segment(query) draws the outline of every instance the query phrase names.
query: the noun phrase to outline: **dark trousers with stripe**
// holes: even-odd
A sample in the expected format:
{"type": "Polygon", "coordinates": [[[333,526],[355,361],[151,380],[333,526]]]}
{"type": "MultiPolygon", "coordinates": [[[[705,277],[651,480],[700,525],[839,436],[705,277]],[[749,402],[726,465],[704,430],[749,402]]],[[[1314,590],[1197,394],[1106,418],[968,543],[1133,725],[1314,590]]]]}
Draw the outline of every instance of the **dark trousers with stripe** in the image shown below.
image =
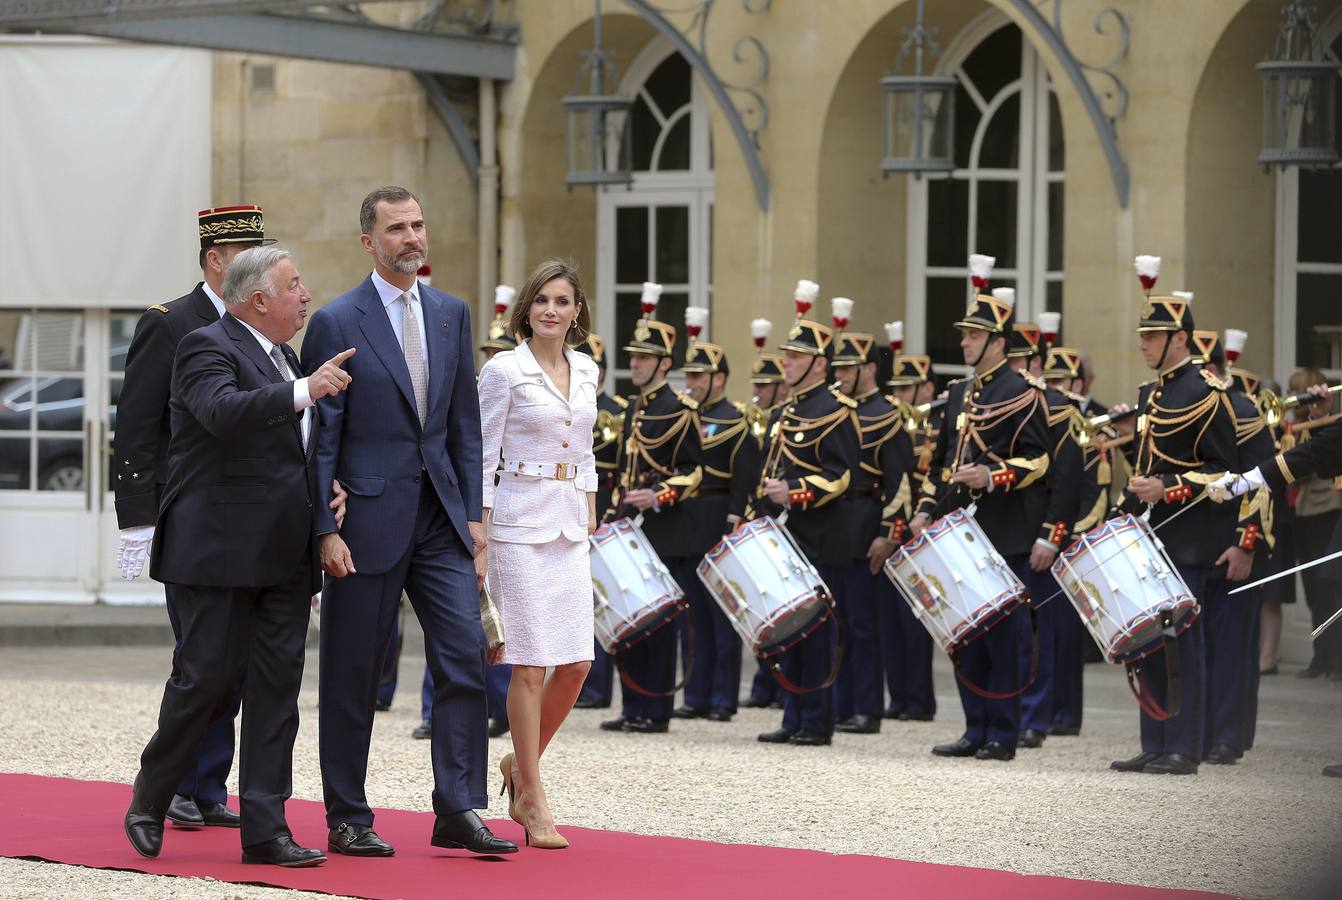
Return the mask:
{"type": "Polygon", "coordinates": [[[1054,622],[1053,698],[1051,722],[1056,725],[1080,728],[1083,720],[1083,675],[1086,644],[1092,640],[1079,614],[1064,596],[1051,601],[1060,607],[1054,622]]]}
{"type": "MultiPolygon", "coordinates": [[[[1143,752],[1163,754],[1177,753],[1194,760],[1202,759],[1202,748],[1204,709],[1204,611],[1176,641],[1180,670],[1180,714],[1160,722],[1141,711],[1140,716],[1141,748],[1143,752]]],[[[1168,708],[1167,673],[1165,653],[1162,649],[1141,661],[1138,666],[1145,688],[1162,708],[1168,708]]],[[[1175,566],[1195,597],[1203,598],[1207,595],[1204,589],[1205,570],[1200,567],[1175,566]]]]}
{"type": "MultiPolygon", "coordinates": [[[[1021,729],[1045,733],[1053,720],[1055,676],[1056,644],[1060,618],[1070,611],[1068,602],[1058,591],[1058,585],[1049,571],[1035,572],[1026,564],[1022,579],[1030,593],[1035,610],[1035,626],[1039,651],[1034,680],[1021,696],[1021,729]]],[[[1019,631],[1022,684],[1029,675],[1035,642],[1028,627],[1021,627],[1019,631]]]]}
{"type": "Polygon", "coordinates": [[[834,686],[836,719],[842,721],[856,715],[870,716],[879,719],[884,712],[882,659],[876,585],[865,561],[838,570],[838,583],[830,585],[845,599],[841,612],[845,635],[845,648],[838,679],[834,686]]]}
{"type": "MultiPolygon", "coordinates": [[[[661,627],[651,635],[622,654],[622,661],[626,675],[644,689],[659,696],[646,696],[632,689],[621,681],[623,718],[644,718],[656,721],[670,720],[674,706],[674,697],[670,690],[675,686],[677,647],[677,624],[673,622],[661,627]]],[[[667,558],[662,561],[673,574],[684,564],[680,558],[667,558]]]]}
{"type": "Polygon", "coordinates": [[[611,658],[604,650],[598,641],[594,641],[594,658],[580,693],[580,698],[604,707],[612,703],[614,667],[611,658]]]}
{"type": "Polygon", "coordinates": [[[684,690],[684,705],[701,713],[714,709],[736,712],[741,673],[742,641],[725,614],[703,585],[697,574],[697,560],[683,559],[672,570],[672,575],[685,593],[689,606],[688,614],[678,617],[676,624],[681,644],[682,668],[688,675],[684,690]],[[694,660],[691,668],[689,637],[691,620],[694,628],[694,660]]]}
{"type": "Polygon", "coordinates": [[[1207,577],[1203,603],[1206,670],[1204,689],[1206,718],[1202,750],[1204,757],[1213,746],[1223,745],[1240,754],[1245,750],[1249,673],[1249,665],[1246,656],[1249,651],[1249,636],[1253,628],[1255,600],[1253,590],[1232,596],[1228,593],[1235,586],[1218,573],[1207,577]]]}
{"type": "Polygon", "coordinates": [[[882,660],[889,697],[889,709],[892,713],[922,716],[935,714],[936,706],[932,678],[933,643],[931,636],[909,607],[894,585],[883,571],[872,577],[877,601],[882,660]]]}
{"type": "MultiPolygon", "coordinates": [[[[782,655],[781,663],[784,675],[795,685],[805,688],[815,687],[825,680],[832,668],[835,637],[835,623],[832,619],[782,655]]],[[[833,735],[835,721],[833,689],[826,688],[801,694],[783,690],[783,713],[782,728],[792,732],[803,731],[823,735],[833,735]]],[[[816,569],[834,595],[835,602],[842,608],[845,600],[841,591],[841,570],[836,567],[817,565],[816,569]]]]}
{"type": "MultiPolygon", "coordinates": [[[[1020,698],[994,699],[983,697],[965,685],[965,678],[987,692],[998,694],[1011,693],[1019,688],[1021,678],[1020,663],[1021,630],[1027,628],[1025,612],[1019,608],[968,645],[958,655],[959,678],[957,684],[966,721],[964,737],[973,742],[995,741],[1009,748],[1015,749],[1020,728],[1020,698]]],[[[1006,556],[1006,562],[1022,581],[1027,583],[1028,556],[1006,556]]]]}

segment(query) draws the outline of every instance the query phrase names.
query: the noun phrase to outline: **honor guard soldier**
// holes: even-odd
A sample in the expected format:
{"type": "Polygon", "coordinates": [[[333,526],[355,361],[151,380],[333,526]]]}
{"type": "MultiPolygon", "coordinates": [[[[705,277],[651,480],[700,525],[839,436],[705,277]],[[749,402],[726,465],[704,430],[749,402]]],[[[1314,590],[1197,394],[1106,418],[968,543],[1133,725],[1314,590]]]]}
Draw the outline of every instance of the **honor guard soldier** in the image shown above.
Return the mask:
{"type": "MultiPolygon", "coordinates": [[[[1273,497],[1266,487],[1248,494],[1237,508],[1228,506],[1218,508],[1227,524],[1224,533],[1225,544],[1237,547],[1239,552],[1230,554],[1224,575],[1219,569],[1209,576],[1203,606],[1205,653],[1205,722],[1202,760],[1214,764],[1231,765],[1244,755],[1251,730],[1249,690],[1253,684],[1249,668],[1258,669],[1258,617],[1263,592],[1257,588],[1240,595],[1228,596],[1233,583],[1268,575],[1272,543],[1273,497]],[[1250,554],[1247,568],[1242,554],[1250,554]]],[[[1236,386],[1224,369],[1229,344],[1223,345],[1217,332],[1198,329],[1193,332],[1193,363],[1220,379],[1225,388],[1224,399],[1234,420],[1237,448],[1236,471],[1246,471],[1273,457],[1277,449],[1255,402],[1236,386]]],[[[1228,329],[1226,339],[1234,341],[1236,359],[1243,348],[1247,333],[1228,329]]]]}
{"type": "MultiPolygon", "coordinates": [[[[637,322],[632,341],[623,348],[630,354],[631,379],[639,392],[626,413],[623,432],[625,460],[620,485],[608,517],[644,516],[643,531],[664,564],[674,572],[693,554],[699,540],[692,532],[681,502],[693,496],[701,482],[699,425],[696,402],[672,390],[665,380],[671,368],[676,335],[675,326],[652,319],[663,286],[645,282],[641,302],[645,317],[637,322]]],[[[676,627],[662,627],[624,653],[621,715],[600,725],[603,730],[648,733],[667,733],[674,706],[676,627]],[[648,693],[630,689],[629,680],[648,693]]]]}
{"type": "MultiPolygon", "coordinates": [[[[1047,734],[1055,736],[1074,736],[1080,733],[1083,715],[1083,673],[1086,646],[1091,641],[1080,616],[1071,605],[1055,598],[1047,606],[1059,606],[1053,618],[1053,691],[1052,712],[1047,734]]],[[[1071,533],[1064,541],[1069,543],[1102,522],[1108,510],[1108,489],[1111,473],[1107,450],[1094,441],[1081,448],[1082,471],[1071,533]]],[[[1083,355],[1079,350],[1061,346],[1049,347],[1042,374],[1050,388],[1062,394],[1080,414],[1085,382],[1083,355]]],[[[1045,337],[1051,332],[1043,326],[1045,337]]],[[[1057,323],[1051,333],[1057,335],[1057,323]]]]}
{"type": "MultiPolygon", "coordinates": [[[[1041,329],[1038,324],[1017,322],[1013,327],[1007,350],[1008,362],[1035,388],[1044,392],[1050,433],[1048,487],[1049,497],[1043,526],[1030,553],[1030,578],[1024,579],[1035,604],[1041,604],[1036,613],[1037,658],[1035,679],[1021,696],[1021,732],[1018,746],[1037,749],[1043,744],[1053,717],[1056,634],[1066,616],[1074,614],[1067,603],[1042,603],[1059,589],[1049,570],[1059,551],[1069,542],[1080,503],[1083,461],[1081,448],[1072,437],[1069,424],[1078,407],[1071,399],[1042,380],[1041,329]]],[[[1027,676],[1035,656],[1032,640],[1024,640],[1021,647],[1022,672],[1027,676]]]]}
{"type": "MultiPolygon", "coordinates": [[[[189,294],[148,308],[138,321],[127,355],[124,382],[117,406],[113,481],[120,540],[118,563],[123,575],[132,580],[140,575],[153,538],[161,494],[167,480],[170,417],[168,400],[177,345],[186,334],[220,319],[225,309],[220,295],[225,271],[236,255],[246,249],[276,242],[265,237],[262,207],[249,205],[208,209],[198,212],[199,263],[204,277],[189,294]]],[[[234,755],[234,723],[241,697],[236,697],[232,708],[210,726],[197,753],[196,765],[179,786],[166,816],[177,825],[239,827],[239,815],[228,808],[226,783],[234,755]]],[[[164,584],[167,612],[178,647],[183,639],[175,605],[176,585],[164,584]]]]}
{"type": "MultiPolygon", "coordinates": [[[[705,718],[717,722],[730,722],[736,711],[741,676],[742,644],[726,615],[705,589],[696,572],[697,565],[722,536],[740,524],[759,473],[762,452],[743,409],[725,398],[730,368],[722,346],[698,340],[689,346],[684,367],[687,394],[697,403],[700,429],[702,478],[697,491],[681,505],[694,545],[692,554],[682,559],[672,573],[687,595],[697,643],[695,665],[690,667],[688,642],[684,644],[683,663],[688,674],[684,692],[684,705],[674,711],[677,718],[705,718]]],[[[687,326],[693,333],[707,317],[708,310],[692,307],[687,310],[687,326]]]]}
{"type": "MultiPolygon", "coordinates": [[[[883,572],[876,581],[879,597],[882,655],[890,701],[883,718],[905,721],[931,721],[937,712],[932,677],[933,646],[931,636],[883,572]]],[[[915,463],[910,476],[910,487],[915,500],[921,496],[940,429],[942,407],[919,410],[920,406],[932,404],[935,392],[930,356],[902,354],[903,322],[892,322],[885,326],[892,349],[896,351],[891,378],[887,383],[901,412],[901,425],[910,433],[915,463]]]]}
{"type": "MultiPolygon", "coordinates": [[[[613,494],[621,469],[623,443],[621,439],[628,403],[626,399],[603,390],[597,394],[597,418],[593,430],[593,448],[598,479],[597,506],[598,520],[604,518],[610,508],[613,494]]],[[[606,708],[611,705],[612,699],[614,669],[609,656],[601,646],[599,641],[595,641],[595,657],[579,697],[575,704],[576,708],[606,708]]],[[[573,348],[592,357],[598,364],[598,386],[603,388],[609,367],[604,338],[591,333],[583,342],[573,348]]]]}
{"type": "MultiPolygon", "coordinates": [[[[833,594],[838,607],[846,601],[836,587],[843,583],[842,570],[851,564],[852,551],[843,537],[847,527],[846,510],[838,501],[847,491],[860,458],[855,412],[857,404],[828,385],[828,372],[834,349],[832,328],[799,318],[781,346],[786,380],[791,389],[791,399],[775,413],[770,426],[770,444],[752,508],[757,515],[788,514],[786,526],[833,594]]],[[[758,736],[761,742],[814,746],[831,744],[834,722],[833,690],[826,686],[803,693],[786,692],[781,728],[758,736]]],[[[820,628],[782,655],[783,676],[802,688],[816,688],[833,677],[834,649],[829,627],[820,628]]],[[[798,293],[815,295],[804,281],[798,293]]]]}
{"type": "MultiPolygon", "coordinates": [[[[965,363],[973,369],[971,377],[951,383],[946,406],[945,425],[912,527],[916,535],[949,509],[976,504],[974,517],[997,552],[1024,583],[1033,578],[1029,561],[1044,519],[1048,498],[1046,483],[1050,448],[1047,407],[1042,393],[1007,364],[1006,350],[1013,323],[1013,297],[996,290],[993,295],[975,293],[963,318],[957,321],[965,363]]],[[[934,755],[1008,761],[1015,757],[1020,725],[1020,632],[1023,616],[1012,613],[966,647],[959,655],[959,691],[967,723],[961,739],[932,748],[934,755]],[[988,699],[966,686],[965,680],[980,686],[980,690],[1010,698],[988,699]]],[[[970,260],[976,288],[985,288],[993,259],[975,254],[970,260]]]]}
{"type": "MultiPolygon", "coordinates": [[[[880,581],[889,582],[881,567],[908,534],[907,522],[911,515],[913,459],[912,444],[897,408],[882,394],[881,387],[891,376],[891,351],[868,333],[840,332],[833,363],[838,389],[857,403],[860,457],[847,490],[839,501],[847,519],[850,559],[835,590],[844,600],[843,619],[847,634],[845,654],[835,687],[836,731],[871,735],[878,732],[884,711],[880,620],[895,610],[879,608],[880,581]]],[[[846,323],[851,302],[840,307],[840,298],[835,298],[835,326],[846,323]]]]}
{"type": "MultiPolygon", "coordinates": [[[[756,439],[762,454],[767,445],[769,425],[774,413],[787,399],[789,390],[782,368],[782,355],[764,352],[763,348],[772,332],[772,324],[768,319],[759,318],[751,321],[752,340],[757,348],[750,377],[753,394],[743,411],[748,421],[752,436],[756,439]]],[[[749,708],[782,708],[784,692],[764,660],[758,660],[749,695],[740,704],[749,708]]]]}
{"type": "MultiPolygon", "coordinates": [[[[1139,344],[1145,363],[1158,377],[1139,386],[1133,470],[1117,506],[1117,512],[1139,514],[1149,509],[1149,521],[1189,590],[1202,603],[1207,599],[1207,576],[1214,566],[1225,561],[1225,532],[1220,514],[1211,503],[1193,508],[1217,473],[1233,470],[1237,459],[1233,420],[1219,378],[1190,364],[1190,344],[1195,322],[1188,298],[1148,295],[1158,276],[1159,257],[1140,256],[1135,263],[1147,295],[1138,322],[1139,344]]],[[[1132,758],[1112,762],[1111,769],[1152,774],[1196,774],[1201,756],[1204,721],[1204,621],[1198,614],[1178,636],[1179,714],[1160,720],[1141,710],[1141,752],[1132,758]]],[[[1152,654],[1135,666],[1143,691],[1161,710],[1170,708],[1164,652],[1152,654]]],[[[1118,420],[1119,431],[1127,434],[1135,425],[1131,418],[1118,420]]]]}
{"type": "Polygon", "coordinates": [[[481,343],[479,348],[483,356],[483,362],[488,362],[496,353],[516,349],[518,345],[516,338],[509,331],[505,317],[516,295],[516,289],[508,285],[498,285],[495,289],[494,311],[495,317],[488,327],[485,340],[481,343]]]}

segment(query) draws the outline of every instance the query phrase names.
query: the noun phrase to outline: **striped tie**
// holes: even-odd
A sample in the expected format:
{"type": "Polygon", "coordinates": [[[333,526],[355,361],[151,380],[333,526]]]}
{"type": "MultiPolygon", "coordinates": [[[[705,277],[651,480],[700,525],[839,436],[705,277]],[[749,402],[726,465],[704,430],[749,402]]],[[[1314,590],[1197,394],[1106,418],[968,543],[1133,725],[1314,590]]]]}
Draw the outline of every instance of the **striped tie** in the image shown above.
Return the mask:
{"type": "Polygon", "coordinates": [[[401,297],[403,304],[403,349],[414,393],[416,407],[421,427],[425,422],[427,407],[427,384],[428,378],[423,343],[418,325],[418,317],[415,307],[416,300],[413,294],[407,290],[401,297]]]}

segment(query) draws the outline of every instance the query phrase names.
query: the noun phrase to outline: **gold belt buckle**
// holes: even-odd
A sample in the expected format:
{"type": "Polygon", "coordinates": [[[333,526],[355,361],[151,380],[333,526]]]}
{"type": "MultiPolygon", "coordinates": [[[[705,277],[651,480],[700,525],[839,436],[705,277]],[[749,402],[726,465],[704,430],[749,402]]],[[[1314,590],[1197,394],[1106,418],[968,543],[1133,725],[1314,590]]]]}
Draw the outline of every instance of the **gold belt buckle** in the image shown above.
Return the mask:
{"type": "Polygon", "coordinates": [[[555,466],[555,480],[569,480],[570,465],[565,463],[557,463],[555,466]]]}

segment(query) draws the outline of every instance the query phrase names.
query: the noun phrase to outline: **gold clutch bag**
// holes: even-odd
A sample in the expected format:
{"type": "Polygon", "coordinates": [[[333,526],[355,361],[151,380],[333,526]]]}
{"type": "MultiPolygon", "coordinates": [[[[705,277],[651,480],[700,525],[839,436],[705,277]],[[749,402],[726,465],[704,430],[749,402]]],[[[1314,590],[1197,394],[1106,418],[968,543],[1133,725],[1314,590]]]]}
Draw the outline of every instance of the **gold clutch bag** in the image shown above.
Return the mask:
{"type": "Polygon", "coordinates": [[[498,609],[494,603],[486,586],[482,587],[479,594],[481,623],[483,628],[487,650],[492,650],[505,642],[503,623],[498,609]]]}

